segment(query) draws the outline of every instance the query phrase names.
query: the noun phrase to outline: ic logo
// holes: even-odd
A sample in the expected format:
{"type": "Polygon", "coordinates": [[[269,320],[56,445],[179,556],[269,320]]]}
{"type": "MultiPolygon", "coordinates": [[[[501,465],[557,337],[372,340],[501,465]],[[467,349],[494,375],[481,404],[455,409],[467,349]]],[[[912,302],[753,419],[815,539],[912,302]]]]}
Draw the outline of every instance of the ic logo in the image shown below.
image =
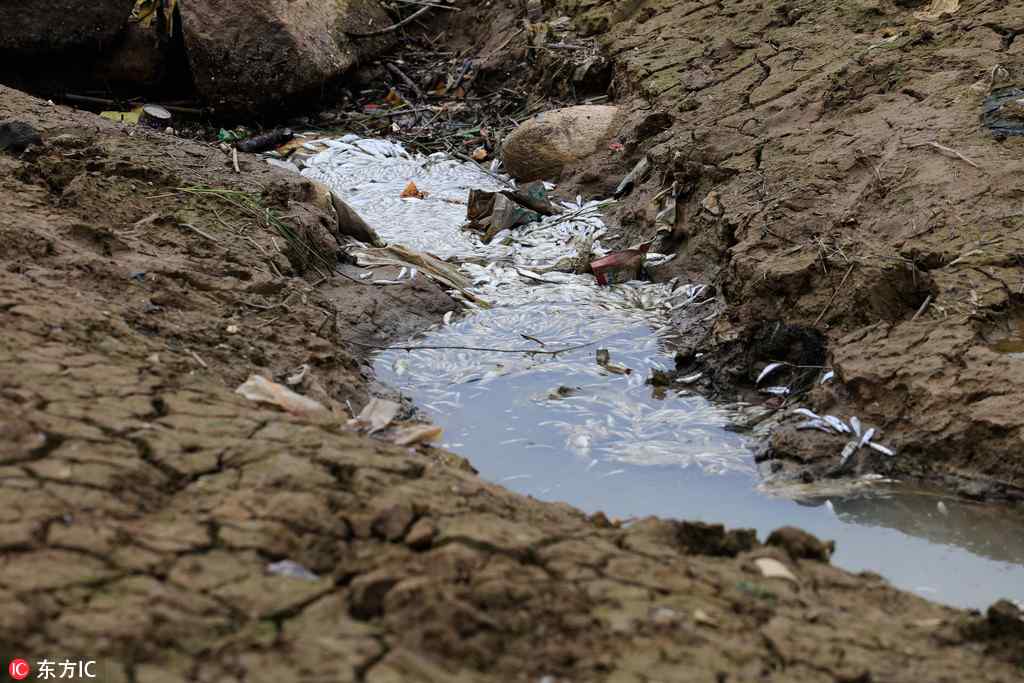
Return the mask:
{"type": "Polygon", "coordinates": [[[24,680],[29,676],[31,668],[28,662],[23,659],[14,659],[9,663],[8,671],[11,678],[15,680],[24,680]]]}

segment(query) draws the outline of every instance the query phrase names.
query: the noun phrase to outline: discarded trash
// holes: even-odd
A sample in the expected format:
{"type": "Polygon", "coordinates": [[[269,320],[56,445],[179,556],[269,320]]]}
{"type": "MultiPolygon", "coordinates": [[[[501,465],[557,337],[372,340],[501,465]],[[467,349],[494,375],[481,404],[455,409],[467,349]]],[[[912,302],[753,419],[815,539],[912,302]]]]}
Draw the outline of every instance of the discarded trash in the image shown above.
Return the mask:
{"type": "Polygon", "coordinates": [[[631,192],[635,185],[641,182],[651,169],[650,159],[645,155],[623,179],[615,190],[614,195],[617,198],[623,197],[631,192]]]}
{"type": "Polygon", "coordinates": [[[311,581],[315,581],[319,578],[316,574],[299,564],[291,560],[284,560],[274,563],[268,564],[266,570],[270,574],[311,581]]]}
{"type": "Polygon", "coordinates": [[[668,232],[674,228],[677,220],[677,198],[679,193],[677,182],[674,182],[668,192],[664,193],[661,200],[663,203],[655,218],[655,223],[668,232]]]}
{"type": "Polygon", "coordinates": [[[388,245],[387,247],[357,251],[353,253],[358,265],[365,267],[396,266],[415,267],[425,275],[447,287],[456,290],[468,300],[483,308],[489,308],[490,304],[470,291],[472,283],[459,269],[429,254],[417,252],[401,245],[388,245]]]}
{"type": "Polygon", "coordinates": [[[983,103],[982,120],[983,124],[989,128],[993,134],[1002,137],[1024,135],[1024,90],[1017,88],[1002,88],[991,93],[983,103]]]}
{"type": "Polygon", "coordinates": [[[409,181],[400,195],[403,198],[425,199],[428,195],[428,193],[421,191],[413,181],[409,181]]]}
{"type": "Polygon", "coordinates": [[[100,117],[119,123],[124,123],[134,125],[138,125],[143,108],[139,107],[130,111],[103,111],[99,113],[100,117]]]}
{"type": "Polygon", "coordinates": [[[150,28],[157,26],[163,30],[167,36],[172,36],[174,28],[174,14],[177,4],[177,0],[136,0],[128,21],[136,23],[143,28],[150,28]]]}
{"type": "Polygon", "coordinates": [[[280,384],[271,381],[259,375],[254,374],[236,389],[236,393],[252,401],[273,404],[292,414],[303,416],[322,414],[328,412],[326,408],[318,402],[297,393],[280,384]]]}
{"type": "Polygon", "coordinates": [[[138,118],[138,124],[159,130],[162,130],[169,126],[172,119],[172,115],[170,111],[162,106],[154,104],[147,104],[142,107],[140,116],[138,118]]]}
{"type": "Polygon", "coordinates": [[[294,136],[293,132],[289,129],[276,129],[267,133],[251,137],[236,143],[235,146],[238,151],[249,153],[258,153],[267,151],[278,147],[284,143],[291,140],[294,136]]]}
{"type": "Polygon", "coordinates": [[[646,243],[637,247],[609,254],[602,258],[591,262],[590,267],[596,278],[599,285],[605,286],[639,279],[643,271],[644,258],[650,247],[650,243],[646,243]]]}
{"type": "Polygon", "coordinates": [[[395,430],[394,444],[401,446],[407,446],[438,441],[443,437],[443,429],[435,425],[415,425],[395,430]]]}
{"type": "Polygon", "coordinates": [[[482,241],[487,245],[500,231],[541,220],[542,215],[553,215],[561,212],[560,208],[554,206],[547,198],[547,190],[543,182],[531,182],[513,191],[491,192],[480,190],[470,190],[467,208],[467,228],[483,232],[482,241]]]}
{"type": "Polygon", "coordinates": [[[596,352],[596,361],[598,365],[615,374],[628,375],[632,373],[632,369],[619,365],[611,363],[610,354],[609,349],[598,349],[596,352]]]}
{"type": "Polygon", "coordinates": [[[786,565],[779,561],[773,558],[759,558],[754,560],[754,564],[765,578],[778,578],[790,581],[795,584],[799,585],[799,581],[786,565]]]}
{"type": "Polygon", "coordinates": [[[400,404],[395,402],[375,397],[367,404],[357,417],[349,422],[349,426],[369,428],[369,433],[373,434],[387,428],[397,416],[400,410],[400,404]]]}

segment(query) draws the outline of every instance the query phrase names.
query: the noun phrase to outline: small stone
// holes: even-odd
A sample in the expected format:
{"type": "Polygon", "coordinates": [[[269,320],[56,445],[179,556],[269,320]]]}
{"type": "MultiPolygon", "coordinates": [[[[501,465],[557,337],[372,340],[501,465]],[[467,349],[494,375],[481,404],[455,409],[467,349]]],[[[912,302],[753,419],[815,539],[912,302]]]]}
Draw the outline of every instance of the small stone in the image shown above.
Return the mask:
{"type": "Polygon", "coordinates": [[[835,545],[833,541],[823,542],[811,534],[795,527],[782,527],[772,532],[766,540],[766,544],[784,549],[793,560],[805,559],[828,563],[835,550],[835,545]]]}
{"type": "Polygon", "coordinates": [[[713,628],[718,628],[718,622],[706,612],[700,608],[693,611],[693,619],[696,624],[713,628]]]}
{"type": "Polygon", "coordinates": [[[404,506],[396,505],[380,512],[373,520],[371,528],[374,535],[387,541],[394,542],[402,539],[415,520],[415,515],[410,508],[404,506]]]}
{"type": "Polygon", "coordinates": [[[720,196],[718,192],[712,190],[701,203],[702,208],[715,216],[721,216],[723,213],[723,208],[720,201],[720,196]]]}
{"type": "Polygon", "coordinates": [[[230,334],[237,334],[239,331],[239,326],[235,325],[229,325],[226,329],[227,333],[230,334]]]}
{"type": "Polygon", "coordinates": [[[42,144],[42,138],[36,129],[29,124],[22,121],[10,120],[0,122],[0,150],[16,154],[24,152],[29,146],[42,144]]]}
{"type": "Polygon", "coordinates": [[[418,551],[430,549],[433,541],[437,534],[437,530],[433,523],[424,518],[417,521],[408,532],[405,537],[405,544],[411,548],[418,551]]]}
{"type": "Polygon", "coordinates": [[[679,613],[672,609],[665,607],[657,607],[652,610],[650,616],[651,623],[658,626],[671,626],[679,623],[679,613]]]}

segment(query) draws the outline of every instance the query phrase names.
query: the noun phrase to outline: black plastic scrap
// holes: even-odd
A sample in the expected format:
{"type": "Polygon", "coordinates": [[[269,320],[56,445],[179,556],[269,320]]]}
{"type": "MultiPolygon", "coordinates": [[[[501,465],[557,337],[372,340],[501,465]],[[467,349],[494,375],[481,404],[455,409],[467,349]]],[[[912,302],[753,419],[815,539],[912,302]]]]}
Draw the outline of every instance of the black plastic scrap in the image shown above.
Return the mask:
{"type": "Polygon", "coordinates": [[[983,104],[982,121],[996,136],[1002,137],[1020,135],[1024,135],[1024,90],[1017,88],[1001,88],[990,94],[983,104]]]}
{"type": "Polygon", "coordinates": [[[277,147],[291,140],[294,136],[293,132],[289,129],[277,129],[267,133],[251,137],[245,140],[239,142],[235,145],[239,152],[256,153],[264,152],[277,147]]]}

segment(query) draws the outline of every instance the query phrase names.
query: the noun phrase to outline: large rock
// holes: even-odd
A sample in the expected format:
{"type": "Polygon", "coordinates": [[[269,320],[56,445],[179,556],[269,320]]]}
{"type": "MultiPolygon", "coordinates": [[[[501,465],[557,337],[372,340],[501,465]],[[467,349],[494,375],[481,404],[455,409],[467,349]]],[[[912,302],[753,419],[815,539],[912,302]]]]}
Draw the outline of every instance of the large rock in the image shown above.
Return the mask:
{"type": "Polygon", "coordinates": [[[99,51],[111,43],[125,27],[134,4],[133,0],[8,0],[0,3],[0,53],[34,56],[48,56],[72,50],[99,51]]]}
{"type": "Polygon", "coordinates": [[[509,173],[518,180],[523,182],[558,179],[565,167],[591,155],[612,136],[619,109],[615,106],[583,105],[542,113],[519,126],[504,142],[502,151],[503,161],[509,173]]]}
{"type": "Polygon", "coordinates": [[[220,0],[190,0],[179,4],[185,43],[197,90],[216,108],[223,110],[241,110],[286,102],[293,95],[316,92],[326,83],[338,77],[356,62],[362,51],[391,38],[353,38],[350,33],[367,33],[393,23],[377,0],[253,0],[249,2],[224,2],[220,0]]]}

